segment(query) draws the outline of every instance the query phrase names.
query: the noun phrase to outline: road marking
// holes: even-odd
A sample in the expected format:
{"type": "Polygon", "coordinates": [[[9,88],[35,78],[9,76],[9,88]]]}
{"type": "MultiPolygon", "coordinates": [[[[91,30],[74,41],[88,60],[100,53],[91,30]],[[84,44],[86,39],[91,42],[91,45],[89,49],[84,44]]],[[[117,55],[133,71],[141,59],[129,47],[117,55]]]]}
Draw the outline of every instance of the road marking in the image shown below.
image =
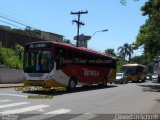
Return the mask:
{"type": "Polygon", "coordinates": [[[69,120],[88,120],[96,117],[98,115],[90,114],[85,114],[78,116],[71,119],[69,120]]]}
{"type": "Polygon", "coordinates": [[[0,104],[1,103],[12,101],[13,100],[6,99],[4,100],[0,100],[0,104]]]}
{"type": "Polygon", "coordinates": [[[18,103],[14,103],[10,104],[0,105],[0,108],[5,108],[9,107],[22,105],[27,104],[29,104],[29,102],[20,102],[18,103]]]}
{"type": "Polygon", "coordinates": [[[13,114],[24,113],[25,112],[37,110],[45,107],[49,107],[49,105],[40,104],[42,105],[37,105],[23,108],[20,108],[12,110],[0,112],[0,114],[13,114]]]}
{"type": "Polygon", "coordinates": [[[46,110],[42,109],[37,110],[40,112],[44,112],[46,110]]]}
{"type": "Polygon", "coordinates": [[[87,114],[92,114],[90,113],[84,113],[87,114]]]}
{"type": "Polygon", "coordinates": [[[23,95],[12,94],[0,93],[0,95],[10,96],[23,97],[27,98],[29,96],[23,95]]]}
{"type": "Polygon", "coordinates": [[[72,111],[73,110],[62,108],[64,109],[53,110],[55,111],[50,111],[50,112],[39,115],[31,117],[29,117],[21,120],[37,120],[50,118],[61,114],[67,113],[72,111]]]}
{"type": "Polygon", "coordinates": [[[47,113],[44,114],[62,114],[67,113],[72,111],[69,109],[60,109],[58,110],[51,111],[47,113]]]}

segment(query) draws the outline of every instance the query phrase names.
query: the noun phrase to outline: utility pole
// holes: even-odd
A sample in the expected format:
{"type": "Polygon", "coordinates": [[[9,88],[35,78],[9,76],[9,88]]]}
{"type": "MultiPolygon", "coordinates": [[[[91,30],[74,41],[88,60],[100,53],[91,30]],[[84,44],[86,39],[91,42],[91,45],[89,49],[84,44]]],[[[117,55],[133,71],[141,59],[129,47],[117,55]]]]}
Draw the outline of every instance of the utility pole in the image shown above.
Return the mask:
{"type": "Polygon", "coordinates": [[[80,22],[80,15],[83,14],[87,14],[88,13],[87,9],[86,11],[73,12],[69,13],[73,15],[78,15],[78,20],[74,20],[71,22],[75,22],[77,25],[77,41],[76,44],[78,48],[79,46],[79,29],[82,24],[83,26],[86,25],[82,22],[80,22]]]}

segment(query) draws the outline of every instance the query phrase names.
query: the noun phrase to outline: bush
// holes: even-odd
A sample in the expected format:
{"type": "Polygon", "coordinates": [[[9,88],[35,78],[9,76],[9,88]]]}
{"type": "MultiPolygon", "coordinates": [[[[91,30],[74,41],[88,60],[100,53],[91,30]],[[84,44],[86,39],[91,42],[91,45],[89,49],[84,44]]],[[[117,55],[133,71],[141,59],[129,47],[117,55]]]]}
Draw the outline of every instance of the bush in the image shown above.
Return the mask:
{"type": "Polygon", "coordinates": [[[19,58],[15,51],[13,49],[0,47],[0,64],[4,66],[6,66],[10,68],[14,68],[17,69],[22,68],[22,64],[23,64],[21,60],[19,58]]]}

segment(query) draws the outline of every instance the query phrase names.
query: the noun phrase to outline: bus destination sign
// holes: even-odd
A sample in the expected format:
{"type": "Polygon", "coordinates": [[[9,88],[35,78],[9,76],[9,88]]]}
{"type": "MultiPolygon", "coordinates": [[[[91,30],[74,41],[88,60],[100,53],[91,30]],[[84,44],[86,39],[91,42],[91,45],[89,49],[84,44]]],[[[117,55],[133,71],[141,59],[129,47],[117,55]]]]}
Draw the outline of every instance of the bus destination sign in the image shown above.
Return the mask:
{"type": "Polygon", "coordinates": [[[29,47],[30,49],[35,48],[50,48],[51,46],[51,44],[45,43],[39,43],[37,44],[30,44],[29,47]]]}

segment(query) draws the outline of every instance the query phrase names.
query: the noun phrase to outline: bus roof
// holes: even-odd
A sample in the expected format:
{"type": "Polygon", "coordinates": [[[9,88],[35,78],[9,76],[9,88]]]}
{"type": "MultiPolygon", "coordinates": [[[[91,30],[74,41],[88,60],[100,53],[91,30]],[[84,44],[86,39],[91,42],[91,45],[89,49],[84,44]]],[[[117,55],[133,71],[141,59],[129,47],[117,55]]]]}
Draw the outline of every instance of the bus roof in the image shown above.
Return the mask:
{"type": "Polygon", "coordinates": [[[140,64],[134,63],[136,64],[127,64],[123,65],[124,67],[126,66],[130,67],[135,66],[147,67],[145,66],[140,64]]]}
{"type": "Polygon", "coordinates": [[[109,56],[103,53],[93,50],[83,47],[77,47],[73,45],[65,43],[63,43],[52,41],[38,41],[40,42],[35,42],[27,43],[26,45],[40,43],[51,43],[57,45],[66,47],[71,48],[77,50],[78,50],[89,53],[94,54],[95,54],[106,57],[114,59],[117,59],[115,57],[109,56]]]}

